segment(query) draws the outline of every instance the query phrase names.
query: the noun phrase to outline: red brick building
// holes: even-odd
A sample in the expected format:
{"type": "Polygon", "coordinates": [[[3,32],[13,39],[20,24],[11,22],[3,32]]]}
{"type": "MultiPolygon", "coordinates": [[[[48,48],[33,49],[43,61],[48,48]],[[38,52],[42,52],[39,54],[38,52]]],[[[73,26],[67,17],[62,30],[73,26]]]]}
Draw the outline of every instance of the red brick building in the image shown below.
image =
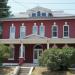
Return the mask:
{"type": "Polygon", "coordinates": [[[6,60],[5,61],[5,62],[18,63],[38,63],[38,58],[42,52],[46,49],[53,48],[51,47],[56,47],[61,48],[65,46],[75,47],[75,16],[70,14],[66,14],[62,11],[52,11],[49,9],[41,7],[37,7],[30,9],[25,12],[17,14],[8,18],[4,18],[0,19],[0,44],[4,44],[9,45],[12,49],[12,53],[10,57],[6,60]]]}

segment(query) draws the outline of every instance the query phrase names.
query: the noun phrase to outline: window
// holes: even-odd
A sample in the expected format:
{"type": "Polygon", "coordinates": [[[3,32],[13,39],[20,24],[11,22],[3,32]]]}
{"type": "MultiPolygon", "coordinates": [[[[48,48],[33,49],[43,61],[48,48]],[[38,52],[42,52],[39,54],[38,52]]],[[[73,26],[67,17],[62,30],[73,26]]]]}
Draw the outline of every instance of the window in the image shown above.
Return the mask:
{"type": "Polygon", "coordinates": [[[38,11],[37,14],[38,17],[42,16],[41,15],[40,11],[38,11]]]}
{"type": "Polygon", "coordinates": [[[9,60],[14,60],[14,48],[15,50],[14,45],[10,45],[11,50],[10,51],[10,55],[9,60]]]}
{"type": "Polygon", "coordinates": [[[10,39],[14,39],[15,37],[15,27],[13,23],[11,27],[10,25],[10,39]]]}
{"type": "Polygon", "coordinates": [[[32,13],[32,17],[36,17],[36,13],[32,13]]]}
{"type": "Polygon", "coordinates": [[[69,24],[68,26],[66,21],[65,24],[63,27],[63,36],[64,38],[69,37],[69,24]]]}
{"type": "Polygon", "coordinates": [[[3,28],[2,23],[0,23],[0,39],[2,39],[2,34],[3,28]]]}
{"type": "Polygon", "coordinates": [[[42,17],[46,17],[46,13],[42,13],[42,17]]]}
{"type": "Polygon", "coordinates": [[[48,17],[53,17],[52,13],[48,13],[48,17]]]}
{"type": "Polygon", "coordinates": [[[33,30],[33,34],[36,34],[37,36],[38,30],[38,26],[37,28],[36,23],[34,23],[33,30]]]}
{"type": "Polygon", "coordinates": [[[20,25],[20,39],[24,39],[26,35],[26,26],[25,28],[24,24],[23,22],[21,27],[20,25]]]}
{"type": "Polygon", "coordinates": [[[54,21],[54,25],[52,27],[52,38],[57,38],[58,36],[58,28],[55,22],[54,21]]]}
{"type": "Polygon", "coordinates": [[[45,32],[44,34],[45,31],[45,27],[44,29],[43,23],[41,23],[39,33],[41,37],[44,37],[45,32]]]}

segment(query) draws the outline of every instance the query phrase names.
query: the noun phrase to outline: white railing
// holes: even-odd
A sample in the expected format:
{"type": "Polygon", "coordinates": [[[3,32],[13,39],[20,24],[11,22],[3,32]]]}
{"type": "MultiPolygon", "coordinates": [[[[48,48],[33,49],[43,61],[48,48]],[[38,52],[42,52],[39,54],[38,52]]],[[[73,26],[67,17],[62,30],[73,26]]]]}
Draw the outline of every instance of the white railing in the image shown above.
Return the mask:
{"type": "Polygon", "coordinates": [[[51,38],[47,38],[45,39],[0,39],[0,44],[21,44],[21,42],[24,44],[44,44],[51,43],[49,44],[56,43],[58,44],[59,43],[63,44],[61,43],[75,43],[75,38],[64,38],[66,39],[62,38],[54,38],[56,39],[51,38]]]}

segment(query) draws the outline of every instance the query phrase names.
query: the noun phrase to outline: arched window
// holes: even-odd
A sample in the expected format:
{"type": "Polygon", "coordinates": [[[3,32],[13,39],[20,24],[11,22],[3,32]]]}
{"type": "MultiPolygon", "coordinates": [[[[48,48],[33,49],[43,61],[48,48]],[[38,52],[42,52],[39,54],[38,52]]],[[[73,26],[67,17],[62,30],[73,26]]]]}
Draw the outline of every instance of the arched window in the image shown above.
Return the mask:
{"type": "Polygon", "coordinates": [[[38,33],[38,28],[36,24],[36,22],[35,24],[34,22],[33,31],[32,30],[33,34],[37,35],[38,33]]]}
{"type": "Polygon", "coordinates": [[[66,21],[65,24],[63,27],[63,36],[64,38],[68,38],[69,36],[69,26],[66,21]]]}
{"type": "Polygon", "coordinates": [[[43,24],[44,23],[41,23],[39,33],[41,37],[44,37],[45,33],[45,28],[43,24]]]}
{"type": "Polygon", "coordinates": [[[10,25],[10,39],[15,39],[15,27],[13,23],[11,27],[10,25]]]}
{"type": "Polygon", "coordinates": [[[54,25],[52,25],[52,38],[57,38],[58,36],[58,27],[54,21],[54,25]]]}
{"type": "Polygon", "coordinates": [[[24,39],[26,35],[26,26],[25,28],[24,24],[23,22],[21,27],[20,25],[20,39],[24,39]]]}

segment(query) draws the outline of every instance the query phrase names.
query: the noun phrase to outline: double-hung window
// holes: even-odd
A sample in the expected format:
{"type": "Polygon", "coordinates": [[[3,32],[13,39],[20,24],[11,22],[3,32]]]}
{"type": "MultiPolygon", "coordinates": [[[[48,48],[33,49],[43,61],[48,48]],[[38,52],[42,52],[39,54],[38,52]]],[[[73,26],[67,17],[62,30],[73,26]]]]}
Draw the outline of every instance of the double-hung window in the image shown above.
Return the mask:
{"type": "Polygon", "coordinates": [[[26,26],[25,28],[24,24],[23,22],[21,27],[20,25],[20,39],[24,39],[26,35],[26,26]]]}
{"type": "Polygon", "coordinates": [[[39,33],[41,37],[44,37],[45,33],[45,25],[44,27],[43,23],[41,23],[39,33]]]}
{"type": "Polygon", "coordinates": [[[36,35],[38,34],[38,27],[35,22],[34,24],[32,33],[36,35]]]}
{"type": "Polygon", "coordinates": [[[57,38],[58,36],[58,27],[54,21],[54,25],[52,27],[52,38],[57,38]]]}
{"type": "Polygon", "coordinates": [[[69,26],[66,21],[65,24],[63,27],[63,36],[64,38],[68,38],[69,36],[69,26]]]}
{"type": "Polygon", "coordinates": [[[15,39],[15,27],[13,23],[11,27],[10,25],[10,39],[15,39]]]}

